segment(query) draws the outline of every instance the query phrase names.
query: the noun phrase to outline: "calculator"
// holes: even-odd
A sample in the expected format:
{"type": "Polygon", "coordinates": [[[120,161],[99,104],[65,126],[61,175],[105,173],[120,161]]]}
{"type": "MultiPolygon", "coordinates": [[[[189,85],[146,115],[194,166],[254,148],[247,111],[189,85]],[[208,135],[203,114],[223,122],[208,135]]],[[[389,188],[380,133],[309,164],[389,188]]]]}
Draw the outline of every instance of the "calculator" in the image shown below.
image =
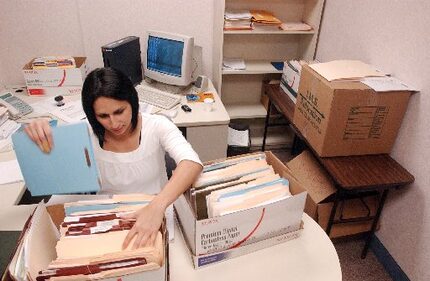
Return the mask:
{"type": "Polygon", "coordinates": [[[21,99],[13,95],[9,92],[5,92],[7,93],[0,94],[0,106],[3,105],[7,107],[9,111],[9,115],[11,119],[15,120],[27,114],[32,113],[33,109],[29,104],[25,102],[21,99]]]}

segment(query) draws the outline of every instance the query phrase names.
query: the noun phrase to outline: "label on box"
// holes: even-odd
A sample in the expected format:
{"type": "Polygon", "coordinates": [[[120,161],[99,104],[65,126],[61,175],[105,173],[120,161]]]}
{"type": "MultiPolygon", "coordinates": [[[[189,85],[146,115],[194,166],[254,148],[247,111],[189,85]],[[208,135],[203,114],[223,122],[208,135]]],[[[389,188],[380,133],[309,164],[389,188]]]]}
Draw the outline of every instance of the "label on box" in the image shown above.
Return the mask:
{"type": "Polygon", "coordinates": [[[374,138],[376,139],[381,137],[383,127],[389,111],[389,106],[358,106],[356,107],[351,107],[349,111],[345,131],[344,129],[343,139],[363,139],[374,138]]]}
{"type": "Polygon", "coordinates": [[[70,86],[72,87],[38,87],[32,88],[34,87],[28,87],[27,90],[28,95],[33,96],[45,96],[43,95],[50,96],[55,96],[59,95],[68,96],[77,95],[81,94],[82,90],[82,87],[78,86],[74,87],[70,86]]]}
{"type": "Polygon", "coordinates": [[[299,229],[305,201],[306,199],[306,193],[304,192],[299,194],[274,203],[270,204],[263,208],[255,208],[240,212],[234,213],[229,215],[197,221],[196,234],[196,255],[218,252],[235,248],[289,232],[295,231],[299,229]]]}
{"type": "Polygon", "coordinates": [[[309,91],[307,91],[306,96],[299,92],[299,97],[297,103],[296,110],[298,110],[315,130],[320,134],[321,134],[320,124],[325,121],[325,117],[323,113],[318,109],[318,98],[309,91]]]}

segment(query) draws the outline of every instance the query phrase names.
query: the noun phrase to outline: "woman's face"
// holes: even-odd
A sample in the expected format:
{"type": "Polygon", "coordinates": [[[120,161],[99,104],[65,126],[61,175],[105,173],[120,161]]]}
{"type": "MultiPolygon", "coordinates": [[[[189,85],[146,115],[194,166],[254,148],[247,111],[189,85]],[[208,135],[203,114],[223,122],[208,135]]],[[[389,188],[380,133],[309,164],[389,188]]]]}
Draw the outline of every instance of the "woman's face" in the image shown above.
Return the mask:
{"type": "Polygon", "coordinates": [[[110,98],[104,97],[99,97],[94,101],[93,107],[97,121],[104,127],[106,131],[116,136],[121,136],[126,134],[130,132],[131,127],[132,111],[131,105],[126,101],[121,101],[110,98]]]}

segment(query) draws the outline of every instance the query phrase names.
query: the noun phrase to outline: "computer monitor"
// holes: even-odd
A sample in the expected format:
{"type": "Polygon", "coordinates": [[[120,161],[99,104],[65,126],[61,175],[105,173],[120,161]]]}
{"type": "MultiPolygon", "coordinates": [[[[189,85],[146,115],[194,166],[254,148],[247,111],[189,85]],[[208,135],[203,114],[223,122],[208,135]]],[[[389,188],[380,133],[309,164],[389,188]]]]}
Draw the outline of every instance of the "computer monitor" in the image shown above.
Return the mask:
{"type": "Polygon", "coordinates": [[[144,69],[144,76],[162,83],[179,86],[187,86],[192,82],[194,38],[189,36],[157,31],[148,31],[145,44],[144,57],[144,61],[143,65],[144,69]]]}

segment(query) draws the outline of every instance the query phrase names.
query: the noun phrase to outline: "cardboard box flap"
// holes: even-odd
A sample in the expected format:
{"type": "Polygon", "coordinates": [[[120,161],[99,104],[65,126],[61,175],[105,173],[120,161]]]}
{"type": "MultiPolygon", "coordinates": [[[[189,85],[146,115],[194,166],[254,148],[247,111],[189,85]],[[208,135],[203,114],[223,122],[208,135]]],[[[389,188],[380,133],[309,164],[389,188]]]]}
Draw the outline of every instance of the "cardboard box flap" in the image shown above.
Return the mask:
{"type": "Polygon", "coordinates": [[[35,281],[39,271],[47,268],[50,262],[57,257],[55,246],[60,237],[60,233],[56,228],[47,211],[46,206],[42,203],[40,203],[34,213],[28,235],[27,243],[24,244],[25,258],[26,266],[28,266],[28,273],[35,281]]]}
{"type": "Polygon", "coordinates": [[[372,89],[358,80],[339,80],[329,81],[322,76],[316,71],[307,65],[305,65],[306,71],[303,71],[303,72],[302,76],[311,74],[311,77],[315,77],[325,85],[334,90],[352,89],[363,90],[367,90],[372,89]]]}
{"type": "Polygon", "coordinates": [[[334,184],[326,172],[322,169],[317,161],[312,155],[309,151],[305,151],[287,163],[287,166],[301,183],[307,190],[310,197],[317,203],[323,202],[323,201],[328,199],[331,195],[335,194],[336,190],[334,184]]]}
{"type": "Polygon", "coordinates": [[[309,67],[315,70],[316,72],[329,81],[344,79],[359,79],[365,77],[378,77],[385,76],[385,73],[378,70],[373,66],[362,62],[358,60],[336,60],[323,63],[310,64],[309,67]]]}

